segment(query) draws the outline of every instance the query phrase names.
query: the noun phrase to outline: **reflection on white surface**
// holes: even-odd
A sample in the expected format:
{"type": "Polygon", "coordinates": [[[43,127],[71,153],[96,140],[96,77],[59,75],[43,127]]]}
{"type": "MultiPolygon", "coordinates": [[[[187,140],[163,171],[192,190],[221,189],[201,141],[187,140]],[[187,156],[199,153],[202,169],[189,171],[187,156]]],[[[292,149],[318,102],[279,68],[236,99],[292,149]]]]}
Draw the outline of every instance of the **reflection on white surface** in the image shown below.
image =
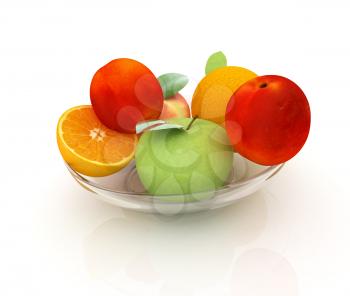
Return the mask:
{"type": "Polygon", "coordinates": [[[253,249],[245,252],[236,260],[233,271],[231,284],[232,286],[232,295],[247,296],[298,296],[296,274],[292,266],[284,257],[277,253],[267,249],[253,249]]]}
{"type": "Polygon", "coordinates": [[[236,249],[255,240],[261,234],[265,227],[267,219],[267,210],[264,192],[259,192],[229,207],[220,210],[195,214],[169,217],[142,214],[124,211],[124,217],[110,219],[99,226],[85,239],[84,248],[87,267],[89,273],[93,278],[107,282],[119,291],[127,292],[131,295],[135,295],[142,290],[143,295],[154,295],[155,291],[160,295],[192,295],[196,292],[204,293],[207,288],[216,285],[227,285],[226,280],[230,272],[236,249]]]}

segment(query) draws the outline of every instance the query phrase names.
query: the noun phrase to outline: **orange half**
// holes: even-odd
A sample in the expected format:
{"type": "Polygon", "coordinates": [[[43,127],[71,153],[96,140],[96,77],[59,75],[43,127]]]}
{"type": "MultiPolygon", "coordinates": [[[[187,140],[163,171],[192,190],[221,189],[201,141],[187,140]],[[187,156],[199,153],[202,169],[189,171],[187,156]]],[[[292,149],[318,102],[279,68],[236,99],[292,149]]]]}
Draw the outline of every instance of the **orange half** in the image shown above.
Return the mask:
{"type": "Polygon", "coordinates": [[[71,108],[64,113],[60,118],[57,127],[57,140],[60,151],[64,160],[75,170],[82,174],[89,176],[106,176],[117,172],[123,168],[133,159],[137,142],[137,136],[134,134],[124,134],[107,128],[101,123],[95,114],[91,106],[86,105],[71,108]]]}

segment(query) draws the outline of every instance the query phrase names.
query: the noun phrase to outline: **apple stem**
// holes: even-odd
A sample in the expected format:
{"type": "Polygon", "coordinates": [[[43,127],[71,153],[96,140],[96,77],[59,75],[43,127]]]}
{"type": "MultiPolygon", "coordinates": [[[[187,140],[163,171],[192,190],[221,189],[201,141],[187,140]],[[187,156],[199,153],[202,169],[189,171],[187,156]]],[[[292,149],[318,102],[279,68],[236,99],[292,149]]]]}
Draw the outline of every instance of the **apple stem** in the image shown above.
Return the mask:
{"type": "Polygon", "coordinates": [[[186,130],[189,130],[192,125],[194,122],[198,117],[199,116],[194,116],[196,117],[193,117],[191,121],[187,127],[186,130]]]}

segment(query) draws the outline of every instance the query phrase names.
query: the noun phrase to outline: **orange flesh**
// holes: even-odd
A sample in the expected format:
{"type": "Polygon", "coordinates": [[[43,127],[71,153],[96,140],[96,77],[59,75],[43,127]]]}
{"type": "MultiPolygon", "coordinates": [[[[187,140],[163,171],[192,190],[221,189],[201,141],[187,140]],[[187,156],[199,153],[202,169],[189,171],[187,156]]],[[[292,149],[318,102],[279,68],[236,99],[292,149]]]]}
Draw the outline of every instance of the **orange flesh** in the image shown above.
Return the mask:
{"type": "Polygon", "coordinates": [[[63,140],[73,153],[75,153],[86,159],[102,163],[111,164],[119,162],[125,158],[129,158],[134,151],[136,138],[135,134],[123,134],[109,129],[100,122],[94,112],[91,106],[84,106],[78,109],[70,111],[66,116],[62,123],[61,128],[62,136],[63,140]]]}

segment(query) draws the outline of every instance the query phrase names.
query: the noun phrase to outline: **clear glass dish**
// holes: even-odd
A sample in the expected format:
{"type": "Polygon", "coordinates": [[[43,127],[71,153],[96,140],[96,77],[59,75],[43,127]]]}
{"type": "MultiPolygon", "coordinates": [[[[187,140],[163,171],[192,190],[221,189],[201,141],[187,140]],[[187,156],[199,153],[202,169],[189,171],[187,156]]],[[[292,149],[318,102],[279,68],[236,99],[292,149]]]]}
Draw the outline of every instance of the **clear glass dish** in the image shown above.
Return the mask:
{"type": "Polygon", "coordinates": [[[211,192],[201,193],[201,199],[190,202],[186,201],[187,195],[165,196],[154,196],[147,193],[143,187],[138,177],[134,162],[130,163],[127,167],[115,174],[107,177],[100,177],[96,178],[84,176],[75,171],[67,163],[66,165],[70,173],[79,184],[87,190],[96,193],[96,197],[101,200],[120,207],[137,211],[152,213],[167,214],[174,214],[200,211],[220,208],[228,205],[255,192],[263,186],[265,182],[277,173],[282,168],[284,164],[272,166],[263,166],[255,164],[235,153],[232,173],[226,185],[215,191],[211,192]],[[203,200],[203,194],[207,195],[203,200]]]}

